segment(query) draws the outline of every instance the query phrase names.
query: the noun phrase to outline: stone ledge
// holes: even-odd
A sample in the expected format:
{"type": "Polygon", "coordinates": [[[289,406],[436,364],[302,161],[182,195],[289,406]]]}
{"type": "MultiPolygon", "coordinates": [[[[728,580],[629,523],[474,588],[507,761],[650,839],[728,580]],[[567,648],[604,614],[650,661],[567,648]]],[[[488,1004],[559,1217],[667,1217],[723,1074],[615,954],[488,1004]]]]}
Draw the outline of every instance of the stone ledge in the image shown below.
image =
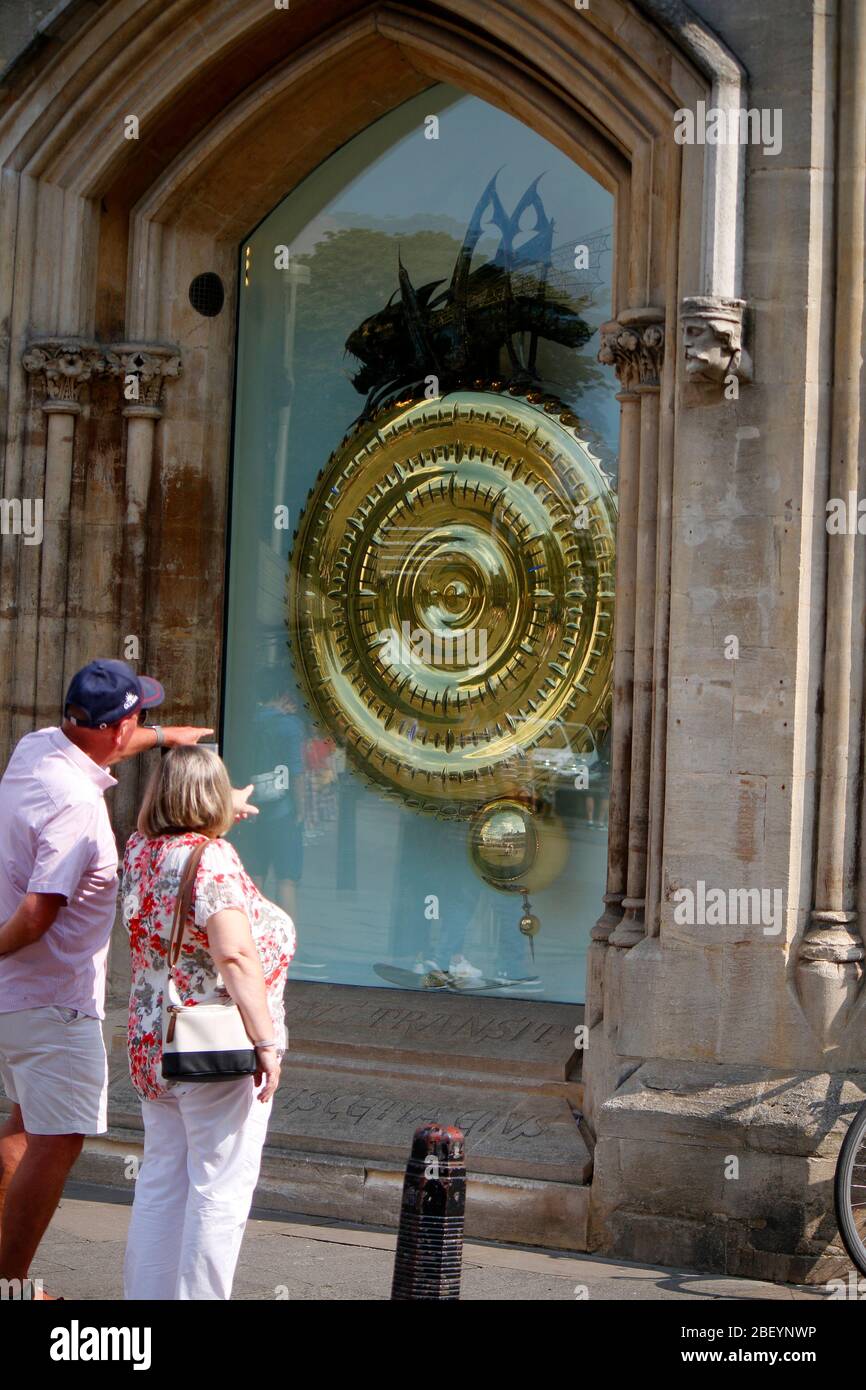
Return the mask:
{"type": "MultiPolygon", "coordinates": [[[[294,1065],[286,1066],[270,1120],[268,1142],[270,1150],[325,1156],[353,1157],[363,1163],[390,1160],[405,1164],[415,1127],[429,1119],[460,1126],[467,1140],[467,1167],[470,1172],[579,1184],[589,1181],[593,1162],[564,1085],[559,1096],[528,1084],[523,1090],[482,1088],[457,1077],[451,1083],[347,1073],[335,1067],[329,1072],[294,1065]]],[[[141,1121],[137,1097],[129,1081],[124,1059],[112,1057],[109,1114],[112,1132],[141,1133],[141,1121]]]]}
{"type": "MultiPolygon", "coordinates": [[[[370,1164],[350,1156],[288,1152],[267,1144],[253,1206],[261,1211],[292,1213],[397,1228],[404,1175],[403,1164],[380,1161],[370,1164]]],[[[586,1251],[589,1188],[573,1184],[489,1175],[477,1173],[467,1179],[466,1237],[573,1251],[586,1251]]],[[[74,1170],[72,1182],[131,1191],[132,1183],[124,1174],[130,1157],[141,1157],[141,1133],[118,1130],[85,1143],[85,1149],[74,1170]]]]}
{"type": "Polygon", "coordinates": [[[575,1027],[584,1021],[583,1005],[461,995],[439,991],[407,991],[290,980],[285,997],[291,1052],[299,1057],[325,1057],[338,1065],[343,1057],[371,1066],[383,1063],[393,1070],[400,1069],[501,1074],[510,1078],[531,1078],[567,1081],[579,1067],[580,1055],[575,1046],[575,1027]]]}
{"type": "Polygon", "coordinates": [[[833,1185],[838,1150],[848,1121],[863,1102],[864,1078],[860,1075],[807,1074],[654,1060],[641,1065],[603,1106],[599,1119],[589,1225],[590,1249],[638,1260],[650,1249],[661,1264],[697,1266],[738,1276],[794,1283],[823,1283],[850,1270],[835,1224],[833,1185]]]}
{"type": "Polygon", "coordinates": [[[737,1143],[748,1148],[804,1157],[835,1157],[849,1121],[866,1099],[866,1073],[809,1073],[652,1059],[642,1064],[605,1103],[598,1118],[598,1137],[688,1139],[722,1147],[737,1143]]]}
{"type": "Polygon", "coordinates": [[[846,1279],[852,1267],[843,1252],[828,1251],[796,1255],[754,1250],[739,1242],[737,1230],[731,1230],[723,1223],[706,1224],[669,1216],[621,1210],[611,1218],[611,1247],[616,1249],[617,1257],[628,1261],[667,1263],[670,1252],[677,1251],[676,1266],[725,1273],[729,1276],[757,1278],[771,1282],[813,1287],[837,1279],[846,1279]]]}

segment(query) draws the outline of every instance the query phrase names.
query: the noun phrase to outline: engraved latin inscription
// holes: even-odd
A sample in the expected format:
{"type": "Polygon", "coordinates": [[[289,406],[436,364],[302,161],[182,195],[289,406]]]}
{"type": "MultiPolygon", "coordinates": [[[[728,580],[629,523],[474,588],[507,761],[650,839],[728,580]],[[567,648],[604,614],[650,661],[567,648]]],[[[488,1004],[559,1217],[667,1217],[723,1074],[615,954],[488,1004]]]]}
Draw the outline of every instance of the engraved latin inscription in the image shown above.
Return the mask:
{"type": "MultiPolygon", "coordinates": [[[[384,1100],[347,1091],[311,1091],[308,1087],[289,1092],[279,1099],[279,1111],[283,1116],[315,1113],[326,1116],[342,1129],[383,1125],[386,1121],[388,1130],[392,1132],[396,1126],[404,1125],[408,1128],[430,1119],[429,1106],[419,1107],[416,1101],[401,1099],[384,1100]]],[[[535,1138],[545,1133],[549,1127],[549,1121],[538,1115],[498,1111],[479,1107],[462,1109],[439,1116],[444,1123],[456,1124],[467,1138],[496,1137],[511,1142],[535,1138]]]]}

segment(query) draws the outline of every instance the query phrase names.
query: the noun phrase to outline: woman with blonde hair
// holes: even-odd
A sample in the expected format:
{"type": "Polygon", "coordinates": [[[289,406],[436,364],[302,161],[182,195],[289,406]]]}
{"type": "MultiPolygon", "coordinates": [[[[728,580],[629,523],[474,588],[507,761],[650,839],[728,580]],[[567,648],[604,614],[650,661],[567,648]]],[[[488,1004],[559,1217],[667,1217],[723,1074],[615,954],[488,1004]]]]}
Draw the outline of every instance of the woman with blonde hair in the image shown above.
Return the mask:
{"type": "MultiPolygon", "coordinates": [[[[143,1104],[144,1161],[137,1180],[124,1267],[124,1296],[131,1300],[230,1299],[235,1268],[258,1174],[264,1140],[286,1039],[282,998],[296,935],[290,917],[260,894],[224,835],[235,820],[229,776],[218,755],[199,746],[186,746],[165,753],[147,787],[136,830],[126,844],[121,891],[123,917],[129,935],[132,969],[128,1032],[130,1075],[143,1104]],[[165,1079],[163,1017],[175,990],[181,1013],[201,1005],[235,1004],[254,1056],[255,1073],[226,1079],[198,1073],[193,1081],[165,1079]],[[187,914],[177,905],[188,860],[193,897],[187,914]]],[[[228,1017],[211,1007],[210,1016],[228,1017]]]]}

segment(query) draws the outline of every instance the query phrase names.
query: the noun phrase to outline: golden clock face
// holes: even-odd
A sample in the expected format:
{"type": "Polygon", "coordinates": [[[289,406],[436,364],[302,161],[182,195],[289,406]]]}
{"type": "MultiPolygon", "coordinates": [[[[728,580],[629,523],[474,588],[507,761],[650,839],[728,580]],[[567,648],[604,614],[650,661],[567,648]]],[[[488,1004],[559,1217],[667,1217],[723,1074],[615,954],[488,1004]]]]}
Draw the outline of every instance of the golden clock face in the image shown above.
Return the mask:
{"type": "Polygon", "coordinates": [[[438,399],[395,403],[345,437],[311,491],[293,546],[289,579],[289,630],[301,687],[312,712],[369,782],[421,810],[464,817],[495,798],[533,795],[545,751],[567,748],[576,756],[590,749],[608,727],[612,668],[613,576],[616,505],[611,483],[580,436],[579,421],[559,402],[534,391],[522,397],[491,390],[458,390],[438,399]]]}

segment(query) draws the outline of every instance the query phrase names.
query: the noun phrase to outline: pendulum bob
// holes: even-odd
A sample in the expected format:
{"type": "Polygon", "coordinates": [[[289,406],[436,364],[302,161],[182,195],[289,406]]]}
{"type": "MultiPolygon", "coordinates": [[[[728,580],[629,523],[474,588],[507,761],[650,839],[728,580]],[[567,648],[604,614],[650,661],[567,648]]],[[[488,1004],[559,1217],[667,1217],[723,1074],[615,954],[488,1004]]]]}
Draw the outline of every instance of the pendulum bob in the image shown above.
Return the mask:
{"type": "Polygon", "coordinates": [[[520,891],[519,887],[534,866],[538,857],[539,837],[531,811],[521,803],[510,799],[502,799],[482,808],[474,817],[469,829],[469,855],[474,868],[488,884],[503,891],[520,891]]]}
{"type": "Polygon", "coordinates": [[[287,616],[292,654],[306,705],[363,779],[415,810],[465,820],[490,801],[543,796],[533,756],[554,742],[558,721],[598,729],[609,725],[612,671],[613,577],[616,505],[611,483],[579,433],[579,421],[558,402],[533,391],[527,398],[489,389],[458,389],[439,399],[394,402],[349,433],[321,473],[301,517],[290,561],[287,616]]]}
{"type": "Polygon", "coordinates": [[[397,1301],[457,1301],[460,1296],[466,1181],[464,1139],[460,1129],[431,1123],[416,1129],[405,1176],[396,1246],[391,1299],[397,1301]]]}
{"type": "Polygon", "coordinates": [[[505,799],[489,804],[474,815],[469,832],[469,851],[471,862],[485,882],[500,891],[522,893],[524,910],[519,923],[520,932],[529,939],[531,955],[534,963],[534,938],[541,929],[540,919],[530,911],[529,891],[539,891],[548,886],[559,876],[566,864],[569,848],[567,833],[558,817],[545,807],[538,812],[520,802],[505,799]]]}
{"type": "Polygon", "coordinates": [[[502,799],[484,807],[473,816],[469,831],[469,850],[471,862],[484,881],[501,891],[526,893],[542,891],[560,875],[567,861],[569,850],[568,836],[562,823],[547,807],[536,813],[531,807],[510,799],[502,799]]]}

